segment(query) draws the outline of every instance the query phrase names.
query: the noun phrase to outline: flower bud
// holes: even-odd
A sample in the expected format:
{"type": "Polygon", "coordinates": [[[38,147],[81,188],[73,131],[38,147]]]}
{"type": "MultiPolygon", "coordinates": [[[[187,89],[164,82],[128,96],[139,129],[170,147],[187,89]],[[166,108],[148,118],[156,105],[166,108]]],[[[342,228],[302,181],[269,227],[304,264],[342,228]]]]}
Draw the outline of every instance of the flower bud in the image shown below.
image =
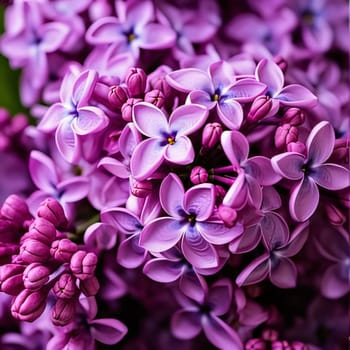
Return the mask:
{"type": "Polygon", "coordinates": [[[13,195],[8,196],[4,202],[0,210],[0,212],[1,216],[5,218],[15,222],[20,227],[24,221],[28,220],[32,217],[30,213],[27,205],[24,199],[20,197],[17,195],[13,194],[13,195]]]}
{"type": "Polygon", "coordinates": [[[0,127],[3,127],[7,124],[11,122],[11,117],[8,110],[5,108],[0,107],[0,127]]]}
{"type": "Polygon", "coordinates": [[[257,122],[267,116],[271,109],[273,104],[272,103],[272,99],[268,96],[258,96],[253,102],[248,113],[247,117],[248,121],[253,122],[257,122]]]}
{"type": "Polygon", "coordinates": [[[0,266],[0,291],[6,293],[10,295],[16,295],[24,289],[23,280],[23,272],[26,266],[18,264],[8,264],[0,266]]]}
{"type": "Polygon", "coordinates": [[[290,344],[292,345],[292,349],[295,350],[309,350],[309,346],[299,341],[294,341],[290,344]]]}
{"type": "Polygon", "coordinates": [[[330,161],[340,165],[348,166],[349,165],[350,147],[350,140],[347,138],[342,138],[344,139],[339,139],[335,140],[334,148],[332,154],[330,158],[330,161]]]}
{"type": "Polygon", "coordinates": [[[32,263],[26,267],[23,273],[23,280],[25,288],[32,290],[37,290],[41,288],[45,283],[49,281],[49,277],[51,272],[49,268],[39,263],[32,263]]]}
{"type": "Polygon", "coordinates": [[[79,284],[80,289],[84,295],[88,297],[90,296],[94,296],[98,293],[100,286],[100,285],[96,277],[94,276],[91,277],[91,278],[83,280],[80,281],[80,286],[79,284]]]}
{"type": "Polygon", "coordinates": [[[298,126],[304,123],[305,119],[305,114],[298,108],[291,108],[287,109],[282,118],[282,123],[285,124],[289,124],[293,126],[298,126]]]}
{"type": "Polygon", "coordinates": [[[68,273],[65,273],[60,276],[58,280],[55,284],[53,288],[53,291],[58,298],[69,299],[71,299],[76,293],[77,292],[76,279],[72,274],[68,273]]]}
{"type": "Polygon", "coordinates": [[[35,239],[28,238],[30,239],[26,239],[20,247],[20,255],[24,263],[29,264],[35,262],[42,262],[40,263],[46,262],[50,255],[50,248],[45,244],[35,239]]]}
{"type": "Polygon", "coordinates": [[[157,89],[155,89],[150,91],[145,94],[144,101],[147,102],[151,103],[159,108],[162,108],[165,100],[164,95],[162,91],[157,89]]]}
{"type": "Polygon", "coordinates": [[[48,198],[42,202],[39,207],[37,211],[37,216],[45,219],[53,224],[56,228],[60,228],[62,229],[66,228],[67,222],[63,208],[60,203],[56,200],[52,198],[48,198]]]}
{"type": "Polygon", "coordinates": [[[118,86],[114,86],[110,87],[108,95],[108,100],[110,105],[114,108],[120,109],[127,100],[128,98],[126,90],[121,86],[119,84],[118,86]]]}
{"type": "Polygon", "coordinates": [[[43,218],[39,218],[41,217],[35,219],[31,225],[30,224],[29,231],[22,237],[26,237],[23,240],[32,239],[39,241],[44,244],[50,247],[51,243],[55,240],[56,236],[56,230],[54,225],[49,221],[43,218]]]}
{"type": "Polygon", "coordinates": [[[304,155],[306,155],[307,150],[305,144],[303,142],[299,141],[295,142],[291,142],[287,144],[287,151],[290,152],[296,152],[300,153],[304,155]]]}
{"type": "Polygon", "coordinates": [[[335,225],[336,226],[340,226],[344,224],[346,220],[346,218],[344,214],[334,205],[331,203],[326,203],[324,207],[325,209],[326,214],[331,224],[335,225]]]}
{"type": "Polygon", "coordinates": [[[222,125],[216,122],[212,123],[209,123],[204,126],[202,136],[202,146],[207,149],[210,149],[214,147],[220,140],[221,135],[223,130],[222,129],[222,125]]]}
{"type": "Polygon", "coordinates": [[[64,326],[71,322],[73,319],[75,315],[76,309],[76,300],[68,299],[58,299],[55,304],[52,310],[51,317],[52,323],[57,326],[64,326]]]}
{"type": "Polygon", "coordinates": [[[92,277],[94,272],[96,268],[97,261],[97,257],[95,253],[90,252],[86,252],[82,250],[78,250],[72,257],[70,263],[70,268],[74,275],[78,278],[82,280],[88,279],[92,277]]]}
{"type": "Polygon", "coordinates": [[[218,206],[222,201],[226,194],[226,192],[224,188],[220,185],[215,185],[215,190],[216,202],[218,206]]]}
{"type": "Polygon", "coordinates": [[[251,339],[246,342],[245,346],[245,350],[266,350],[267,348],[266,342],[262,339],[256,338],[255,339],[251,339]]]}
{"type": "Polygon", "coordinates": [[[289,124],[283,124],[277,128],[274,139],[276,148],[282,148],[292,142],[296,142],[298,138],[298,130],[296,127],[292,126],[289,124]]]}
{"type": "Polygon", "coordinates": [[[133,107],[136,103],[141,102],[142,102],[142,99],[136,98],[128,98],[126,102],[123,105],[121,109],[122,117],[126,122],[131,122],[132,120],[132,113],[133,107]]]}
{"type": "Polygon", "coordinates": [[[279,336],[277,331],[273,329],[267,328],[268,329],[264,329],[264,331],[262,333],[262,337],[264,340],[272,342],[272,341],[276,341],[278,339],[278,335],[279,336]]]}
{"type": "Polygon", "coordinates": [[[10,134],[13,135],[17,135],[21,133],[28,125],[28,117],[24,114],[18,113],[20,114],[16,114],[12,119],[10,134]]]}
{"type": "Polygon", "coordinates": [[[287,62],[283,57],[278,55],[274,57],[274,62],[279,66],[283,73],[285,73],[288,67],[288,63],[287,62]]]}
{"type": "Polygon", "coordinates": [[[63,238],[63,239],[53,241],[51,245],[50,252],[51,256],[56,260],[63,263],[68,262],[69,262],[74,253],[78,250],[78,246],[73,242],[67,238],[63,238]]]}
{"type": "Polygon", "coordinates": [[[12,258],[13,255],[18,254],[19,248],[20,247],[16,244],[10,243],[0,242],[0,264],[4,264],[10,262],[12,258]]]}
{"type": "Polygon", "coordinates": [[[18,319],[18,320],[31,322],[37,319],[43,312],[45,310],[48,291],[45,289],[41,289],[37,291],[33,291],[25,289],[17,295],[11,307],[11,312],[14,318],[18,319]]]}
{"type": "Polygon", "coordinates": [[[286,341],[273,341],[271,345],[271,350],[293,350],[292,346],[286,341]]]}
{"type": "Polygon", "coordinates": [[[207,182],[209,176],[207,170],[200,166],[195,166],[191,171],[190,178],[191,182],[196,185],[197,184],[203,183],[207,182]]]}
{"type": "Polygon", "coordinates": [[[149,181],[136,181],[132,184],[131,193],[135,196],[140,198],[144,198],[148,196],[148,195],[152,193],[153,187],[152,183],[149,181]]]}
{"type": "Polygon", "coordinates": [[[171,94],[172,89],[168,83],[167,82],[165,77],[171,70],[169,67],[165,66],[160,66],[160,67],[150,74],[148,78],[149,80],[150,86],[152,89],[156,89],[161,90],[165,98],[169,97],[171,94]]]}
{"type": "Polygon", "coordinates": [[[237,214],[236,210],[228,206],[221,204],[218,209],[218,214],[221,219],[227,227],[232,227],[236,224],[237,220],[237,214]]]}
{"type": "Polygon", "coordinates": [[[133,97],[137,97],[141,96],[144,92],[146,87],[147,77],[147,76],[143,69],[139,68],[129,68],[129,69],[126,76],[125,81],[126,84],[131,96],[133,97]]]}
{"type": "Polygon", "coordinates": [[[0,217],[0,237],[1,242],[8,242],[15,241],[18,233],[18,227],[15,222],[12,221],[8,219],[0,217]]]}

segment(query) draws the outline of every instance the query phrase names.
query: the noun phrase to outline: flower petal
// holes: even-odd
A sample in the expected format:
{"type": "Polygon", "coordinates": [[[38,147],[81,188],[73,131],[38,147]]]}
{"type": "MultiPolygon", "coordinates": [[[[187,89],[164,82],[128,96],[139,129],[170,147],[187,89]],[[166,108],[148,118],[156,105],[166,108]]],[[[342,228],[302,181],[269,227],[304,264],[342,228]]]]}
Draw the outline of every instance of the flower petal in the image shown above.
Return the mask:
{"type": "Polygon", "coordinates": [[[272,167],[271,160],[265,157],[261,156],[255,156],[257,157],[252,157],[247,160],[244,165],[244,169],[246,174],[248,174],[256,180],[260,185],[265,186],[270,186],[278,182],[282,177],[276,173],[272,167]]]}
{"type": "Polygon", "coordinates": [[[278,65],[274,61],[264,58],[258,64],[256,70],[256,76],[259,81],[265,83],[268,88],[268,94],[274,97],[278,94],[283,87],[284,83],[284,76],[282,71],[278,65]]]}
{"type": "Polygon", "coordinates": [[[218,266],[219,261],[217,252],[213,246],[205,240],[195,228],[188,226],[185,234],[182,240],[181,244],[181,248],[183,253],[185,257],[194,267],[203,268],[209,268],[218,266]]]}
{"type": "Polygon", "coordinates": [[[189,92],[195,90],[202,90],[207,92],[212,95],[213,91],[213,87],[210,79],[207,73],[199,69],[191,68],[184,68],[170,73],[166,76],[166,80],[174,89],[185,92],[189,92]]]}
{"type": "Polygon", "coordinates": [[[150,278],[155,281],[162,283],[168,283],[176,281],[182,275],[184,271],[185,265],[180,263],[179,261],[173,261],[163,258],[157,258],[149,260],[144,266],[143,269],[143,273],[150,278]]]}
{"type": "Polygon", "coordinates": [[[200,317],[199,311],[193,310],[195,311],[190,311],[185,309],[183,310],[179,310],[175,312],[171,320],[171,331],[174,336],[180,339],[191,339],[197,336],[201,332],[201,328],[200,317]]]}
{"type": "Polygon", "coordinates": [[[221,138],[221,143],[224,151],[227,157],[231,163],[234,167],[234,170],[238,170],[241,164],[247,159],[249,152],[249,143],[244,135],[237,131],[223,131],[221,138]]]}
{"type": "Polygon", "coordinates": [[[176,138],[174,144],[170,144],[165,147],[164,158],[168,161],[172,163],[181,165],[185,165],[189,164],[193,162],[195,156],[193,147],[190,139],[186,136],[181,136],[176,138]]]}
{"type": "Polygon", "coordinates": [[[227,192],[223,200],[223,204],[229,206],[238,210],[244,207],[246,204],[248,200],[248,187],[244,173],[242,173],[238,175],[238,176],[227,192]]]}
{"type": "Polygon", "coordinates": [[[150,138],[143,141],[137,145],[131,158],[130,165],[131,172],[135,179],[140,180],[144,180],[153,174],[163,162],[164,147],[161,144],[161,140],[156,138],[150,138]]]}
{"type": "Polygon", "coordinates": [[[60,200],[63,202],[76,202],[82,199],[88,195],[90,187],[90,182],[88,178],[83,176],[79,176],[75,177],[69,178],[67,180],[60,182],[57,186],[58,193],[60,193],[60,200]]]}
{"type": "Polygon", "coordinates": [[[61,47],[65,40],[66,40],[70,30],[69,26],[61,22],[49,22],[39,27],[42,40],[39,45],[41,50],[48,53],[58,51],[61,47]]]}
{"type": "Polygon", "coordinates": [[[163,135],[169,133],[168,122],[166,117],[162,111],[154,105],[150,103],[146,102],[141,102],[136,104],[133,108],[133,121],[138,130],[143,134],[149,137],[167,137],[163,135]]]}
{"type": "Polygon", "coordinates": [[[226,87],[230,85],[234,82],[235,78],[234,79],[235,74],[232,65],[225,61],[220,61],[212,63],[209,67],[209,74],[211,78],[214,88],[214,89],[221,88],[221,89],[226,87]]]}
{"type": "Polygon", "coordinates": [[[232,227],[226,227],[223,223],[205,222],[196,222],[196,226],[201,235],[209,242],[216,245],[220,245],[228,243],[243,232],[243,226],[238,223],[232,227]]]}
{"type": "Polygon", "coordinates": [[[299,180],[303,178],[304,174],[302,170],[305,162],[305,158],[302,154],[295,152],[286,152],[272,157],[271,161],[273,169],[279,174],[285,178],[292,180],[299,180]]]}
{"type": "Polygon", "coordinates": [[[205,122],[208,116],[208,111],[206,107],[199,105],[193,104],[188,105],[183,105],[175,109],[171,115],[169,121],[169,127],[172,132],[176,132],[177,136],[187,135],[191,134],[199,129],[205,122]]]}
{"type": "Polygon", "coordinates": [[[349,276],[350,272],[348,267],[344,264],[339,263],[331,266],[327,269],[323,277],[321,284],[321,289],[322,293],[325,297],[333,299],[337,299],[345,295],[350,291],[349,276]]]}
{"type": "Polygon", "coordinates": [[[78,76],[76,78],[73,85],[71,99],[74,105],[74,107],[79,108],[89,105],[89,100],[92,95],[98,79],[98,75],[97,71],[91,70],[85,70],[78,76]]]}
{"type": "Polygon", "coordinates": [[[191,188],[185,193],[184,198],[184,207],[185,211],[189,214],[194,214],[196,217],[196,221],[205,221],[212,213],[214,208],[215,202],[215,187],[211,184],[200,184],[191,188]]]}
{"type": "Polygon", "coordinates": [[[127,328],[124,324],[119,321],[115,319],[110,319],[104,318],[106,319],[96,319],[89,322],[90,328],[91,336],[98,341],[104,344],[111,345],[118,343],[127,333],[127,328]]]}
{"type": "Polygon", "coordinates": [[[344,167],[336,164],[322,164],[312,169],[313,170],[310,176],[318,185],[326,189],[331,190],[339,190],[350,186],[350,171],[344,167]]]}
{"type": "Polygon", "coordinates": [[[214,283],[210,288],[208,294],[207,298],[207,302],[212,308],[212,313],[217,316],[220,316],[226,313],[230,308],[232,302],[233,292],[232,284],[230,280],[226,278],[223,278],[214,283]]]}
{"type": "Polygon", "coordinates": [[[163,208],[167,213],[167,214],[180,219],[182,218],[184,192],[184,188],[182,183],[180,179],[177,175],[173,173],[169,173],[164,179],[161,184],[159,194],[161,204],[163,208]]]}
{"type": "Polygon", "coordinates": [[[290,197],[289,203],[289,207],[290,213],[293,219],[300,222],[305,221],[310,218],[315,211],[318,205],[319,199],[319,192],[317,186],[312,178],[305,176],[303,180],[298,183],[292,190],[290,197]]]}
{"type": "Polygon", "coordinates": [[[212,100],[211,94],[207,92],[202,90],[192,90],[188,95],[188,99],[192,104],[196,104],[204,106],[209,110],[213,109],[217,104],[217,102],[212,100]]]}
{"type": "Polygon", "coordinates": [[[37,187],[42,190],[49,194],[53,193],[56,189],[56,187],[58,180],[56,169],[53,160],[43,153],[38,151],[34,150],[30,154],[29,165],[29,169],[32,180],[37,187]]]}
{"type": "Polygon", "coordinates": [[[78,110],[78,115],[73,119],[72,124],[72,128],[74,132],[78,135],[85,135],[103,130],[107,126],[109,122],[108,118],[103,111],[99,108],[91,106],[81,107],[78,110]]]}
{"type": "Polygon", "coordinates": [[[217,112],[220,119],[225,125],[227,127],[232,130],[240,129],[239,128],[243,120],[243,113],[242,106],[234,99],[227,99],[220,101],[217,105],[217,112]]]}
{"type": "Polygon", "coordinates": [[[118,248],[117,255],[117,262],[122,266],[129,269],[137,268],[143,264],[145,260],[147,255],[147,251],[143,248],[139,246],[139,233],[132,235],[121,242],[118,248]]]}
{"type": "Polygon", "coordinates": [[[238,350],[243,350],[243,345],[241,340],[235,330],[219,318],[213,315],[208,316],[204,316],[202,319],[202,324],[203,330],[205,334],[208,339],[216,348],[224,350],[229,350],[233,349],[238,350]]]}
{"type": "Polygon", "coordinates": [[[294,288],[296,285],[297,271],[296,267],[292,261],[288,258],[279,257],[272,260],[273,261],[271,266],[270,275],[270,281],[276,286],[280,288],[294,288]]]}
{"type": "Polygon", "coordinates": [[[252,102],[257,96],[262,95],[266,92],[267,88],[265,84],[258,81],[254,79],[246,78],[245,79],[241,79],[236,82],[227,89],[224,94],[229,99],[234,99],[240,103],[245,103],[252,102]]]}
{"type": "Polygon", "coordinates": [[[281,105],[298,107],[303,108],[310,108],[314,107],[317,103],[317,97],[309,90],[303,86],[298,84],[292,84],[283,88],[280,92],[275,98],[280,100],[281,105]]]}
{"type": "Polygon", "coordinates": [[[142,27],[142,31],[138,34],[139,45],[141,48],[149,50],[159,50],[169,48],[175,45],[176,39],[176,35],[175,31],[171,28],[167,26],[157,23],[148,23],[142,27]]]}
{"type": "Polygon", "coordinates": [[[148,224],[145,227],[141,232],[140,237],[140,246],[152,252],[162,252],[171,248],[174,247],[181,238],[187,228],[177,220],[173,218],[167,217],[161,217],[152,221],[148,224]]]}
{"type": "Polygon", "coordinates": [[[106,224],[108,224],[118,229],[121,233],[128,234],[133,234],[141,230],[142,226],[137,215],[125,208],[121,208],[117,207],[118,208],[109,208],[101,212],[101,221],[106,224]]]}
{"type": "Polygon", "coordinates": [[[290,257],[295,255],[301,250],[305,243],[308,237],[309,233],[309,222],[306,221],[298,225],[293,231],[290,236],[288,243],[285,247],[282,248],[277,250],[279,256],[280,255],[281,255],[285,257],[290,257]]]}
{"type": "Polygon", "coordinates": [[[255,284],[262,281],[268,276],[269,270],[269,253],[266,253],[252,261],[236,278],[236,284],[240,287],[244,285],[248,285],[255,284]]]}
{"type": "Polygon", "coordinates": [[[40,122],[38,126],[38,129],[43,131],[45,132],[49,132],[54,131],[62,120],[64,118],[68,115],[68,112],[64,105],[60,103],[54,103],[54,104],[50,106],[44,115],[40,122]]]}
{"type": "Polygon", "coordinates": [[[126,36],[121,33],[122,28],[119,20],[115,17],[101,17],[92,24],[88,29],[86,33],[86,41],[91,44],[94,45],[107,44],[125,41],[126,43],[127,39],[126,36]]]}
{"type": "Polygon", "coordinates": [[[240,254],[245,253],[251,251],[257,246],[260,241],[261,237],[261,234],[260,225],[256,225],[249,227],[244,230],[243,234],[240,235],[236,237],[230,242],[229,247],[230,252],[234,254],[240,254]]]}
{"type": "Polygon", "coordinates": [[[308,160],[312,165],[316,165],[324,163],[330,156],[333,150],[335,141],[335,135],[334,130],[331,124],[326,121],[322,121],[315,126],[312,130],[307,139],[306,144],[308,152],[308,160]],[[327,140],[327,142],[324,141],[327,140]]]}

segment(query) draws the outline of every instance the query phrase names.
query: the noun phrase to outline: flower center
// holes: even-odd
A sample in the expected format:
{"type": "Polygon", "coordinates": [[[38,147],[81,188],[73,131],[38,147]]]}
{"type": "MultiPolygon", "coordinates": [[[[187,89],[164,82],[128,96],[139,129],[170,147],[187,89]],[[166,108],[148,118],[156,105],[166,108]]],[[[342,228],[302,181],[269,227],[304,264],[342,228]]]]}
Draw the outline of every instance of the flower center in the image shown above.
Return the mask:
{"type": "Polygon", "coordinates": [[[220,98],[219,94],[215,93],[212,97],[212,101],[218,102],[220,98]]]}
{"type": "Polygon", "coordinates": [[[137,36],[133,33],[129,33],[131,34],[128,34],[127,38],[128,42],[129,43],[133,41],[136,37],[137,36]]]}
{"type": "Polygon", "coordinates": [[[167,143],[171,145],[175,144],[175,142],[176,142],[174,137],[169,136],[167,139],[167,143]]]}
{"type": "Polygon", "coordinates": [[[187,221],[191,224],[189,225],[194,226],[196,222],[196,216],[194,214],[190,214],[187,218],[187,221]]]}

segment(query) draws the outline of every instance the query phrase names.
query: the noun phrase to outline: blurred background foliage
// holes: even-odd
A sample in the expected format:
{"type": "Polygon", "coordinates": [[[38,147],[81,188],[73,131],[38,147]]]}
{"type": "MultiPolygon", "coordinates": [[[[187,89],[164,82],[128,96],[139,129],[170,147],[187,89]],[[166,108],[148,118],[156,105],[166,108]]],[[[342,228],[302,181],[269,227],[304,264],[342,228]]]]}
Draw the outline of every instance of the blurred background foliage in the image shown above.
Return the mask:
{"type": "MultiPolygon", "coordinates": [[[[0,107],[4,107],[8,109],[11,114],[22,112],[26,112],[26,110],[21,104],[19,96],[19,81],[20,71],[11,69],[9,65],[8,61],[5,57],[0,54],[0,107]]],[[[0,34],[2,34],[4,30],[4,15],[5,5],[1,4],[0,7],[0,34]]]]}

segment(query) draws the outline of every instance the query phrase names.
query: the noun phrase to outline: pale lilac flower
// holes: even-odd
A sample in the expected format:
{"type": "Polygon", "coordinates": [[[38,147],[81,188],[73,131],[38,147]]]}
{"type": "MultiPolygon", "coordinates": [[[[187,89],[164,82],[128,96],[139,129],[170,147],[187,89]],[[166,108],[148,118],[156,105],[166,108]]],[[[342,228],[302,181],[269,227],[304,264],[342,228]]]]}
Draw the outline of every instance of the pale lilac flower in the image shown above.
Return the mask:
{"type": "Polygon", "coordinates": [[[233,296],[233,291],[231,282],[227,279],[221,279],[213,284],[210,288],[206,287],[205,293],[197,297],[193,295],[191,298],[183,295],[177,295],[179,303],[183,308],[175,313],[171,320],[171,329],[173,334],[180,339],[191,339],[199,335],[202,330],[210,342],[219,349],[227,350],[234,349],[243,349],[243,345],[239,336],[233,328],[232,328],[219,317],[227,313],[230,309],[233,296]]]}
{"type": "Polygon", "coordinates": [[[317,103],[317,98],[313,93],[303,86],[298,84],[291,84],[284,87],[284,75],[281,69],[273,60],[263,59],[257,65],[255,74],[257,80],[267,85],[267,90],[266,94],[271,97],[274,105],[272,108],[275,114],[277,112],[280,105],[284,106],[306,108],[313,108],[317,103]]]}
{"type": "Polygon", "coordinates": [[[311,217],[318,205],[319,199],[319,193],[318,186],[333,191],[343,189],[350,185],[350,173],[348,169],[339,165],[330,163],[325,163],[330,156],[333,150],[335,139],[333,127],[328,122],[324,121],[316,125],[312,130],[307,139],[306,144],[307,152],[306,156],[302,154],[294,152],[288,152],[277,155],[272,158],[272,164],[275,170],[282,176],[290,180],[298,181],[292,190],[289,202],[290,213],[294,220],[300,221],[304,221],[311,217]]]}
{"type": "Polygon", "coordinates": [[[296,255],[302,248],[308,236],[308,229],[309,223],[305,222],[296,227],[296,228],[289,236],[289,231],[287,227],[280,229],[272,230],[264,232],[263,241],[267,252],[255,259],[237,276],[236,281],[237,285],[239,286],[255,284],[263,280],[268,277],[273,284],[280,288],[292,288],[296,286],[297,270],[295,265],[289,257],[296,255]]]}
{"type": "Polygon", "coordinates": [[[152,252],[163,252],[173,247],[181,240],[181,250],[188,261],[196,268],[213,268],[218,266],[219,262],[218,254],[215,245],[222,245],[227,243],[233,239],[237,234],[241,233],[243,228],[240,224],[230,228],[225,227],[221,220],[216,220],[211,217],[214,209],[215,201],[215,192],[213,184],[202,184],[194,186],[185,192],[182,182],[175,174],[171,173],[162,181],[159,194],[162,207],[169,216],[156,218],[146,225],[141,233],[140,240],[140,245],[152,252]]]}
{"type": "Polygon", "coordinates": [[[160,109],[149,103],[145,102],[141,102],[134,106],[133,115],[133,121],[138,130],[149,138],[136,146],[131,158],[130,165],[132,176],[139,180],[143,180],[151,176],[160,166],[165,160],[175,164],[183,165],[190,164],[194,159],[194,150],[191,141],[187,135],[191,134],[197,130],[205,123],[208,113],[206,108],[197,104],[184,105],[175,109],[170,116],[168,122],[167,118],[160,109]],[[149,121],[151,117],[152,122],[149,121]]]}
{"type": "Polygon", "coordinates": [[[56,143],[59,150],[64,158],[71,163],[75,163],[80,159],[81,155],[79,136],[85,136],[91,133],[95,133],[105,128],[109,124],[109,119],[101,109],[97,107],[89,105],[89,101],[92,94],[98,78],[97,72],[92,70],[86,70],[79,74],[72,71],[66,74],[63,80],[60,91],[60,97],[61,101],[52,105],[45,114],[39,125],[39,129],[48,132],[55,131],[56,143]]]}
{"type": "Polygon", "coordinates": [[[194,68],[185,68],[169,73],[166,78],[168,83],[177,90],[184,92],[189,93],[188,98],[189,102],[199,104],[205,106],[210,110],[215,107],[220,120],[230,129],[238,129],[243,121],[243,112],[241,103],[252,102],[256,96],[263,94],[266,90],[266,85],[252,78],[247,78],[236,81],[233,68],[228,62],[222,61],[211,63],[207,72],[194,68]]]}
{"type": "Polygon", "coordinates": [[[280,180],[280,176],[274,171],[271,164],[271,160],[263,156],[257,156],[248,158],[249,150],[249,145],[248,141],[244,135],[237,131],[224,131],[221,137],[221,143],[224,152],[232,165],[232,171],[237,173],[237,176],[233,183],[227,192],[223,200],[223,204],[234,208],[241,209],[248,203],[255,207],[259,208],[262,200],[261,186],[271,186],[280,180]]]}
{"type": "Polygon", "coordinates": [[[113,44],[121,52],[130,51],[137,60],[140,53],[140,49],[153,50],[165,49],[173,46],[175,42],[176,38],[175,32],[168,26],[154,22],[154,7],[151,1],[147,1],[140,2],[126,2],[116,1],[116,9],[119,17],[103,17],[99,19],[91,25],[86,34],[86,39],[88,43],[95,45],[108,44],[113,44]]]}

